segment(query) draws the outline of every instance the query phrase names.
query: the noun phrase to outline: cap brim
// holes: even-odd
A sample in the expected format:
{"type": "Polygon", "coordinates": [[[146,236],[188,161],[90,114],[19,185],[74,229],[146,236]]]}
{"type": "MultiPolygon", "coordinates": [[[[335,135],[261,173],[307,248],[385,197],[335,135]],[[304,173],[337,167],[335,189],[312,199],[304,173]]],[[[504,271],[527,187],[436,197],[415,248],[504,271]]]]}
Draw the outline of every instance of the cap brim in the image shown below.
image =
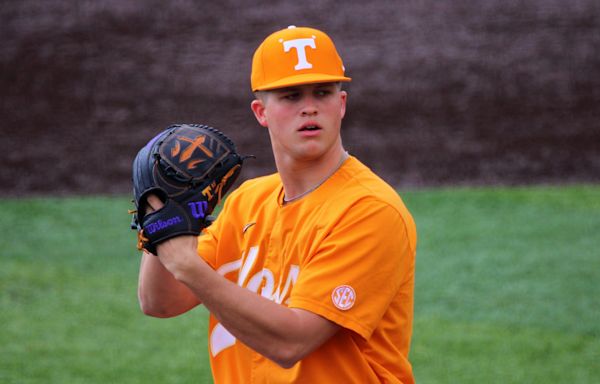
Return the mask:
{"type": "Polygon", "coordinates": [[[257,88],[253,89],[253,91],[263,91],[289,87],[298,85],[309,84],[321,83],[336,82],[351,82],[351,77],[329,75],[325,74],[316,74],[312,73],[310,74],[303,74],[284,78],[274,82],[269,83],[257,88]]]}

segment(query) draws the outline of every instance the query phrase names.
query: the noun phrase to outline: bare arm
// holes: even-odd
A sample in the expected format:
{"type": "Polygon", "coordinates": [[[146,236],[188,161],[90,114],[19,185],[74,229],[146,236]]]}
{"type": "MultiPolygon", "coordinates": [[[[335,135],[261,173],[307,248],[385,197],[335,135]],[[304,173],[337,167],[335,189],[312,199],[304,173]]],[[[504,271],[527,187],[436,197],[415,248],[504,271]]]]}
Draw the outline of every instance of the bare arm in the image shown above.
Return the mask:
{"type": "Polygon", "coordinates": [[[175,278],[190,289],[222,324],[233,335],[251,348],[284,367],[290,367],[314,350],[337,332],[340,326],[320,316],[308,311],[282,306],[233,283],[218,274],[199,257],[194,246],[196,238],[191,236],[181,236],[159,244],[158,249],[159,259],[175,278]]]}
{"type": "Polygon", "coordinates": [[[175,279],[171,273],[165,268],[157,257],[144,251],[141,261],[138,283],[138,298],[142,311],[149,316],[164,318],[173,317],[186,312],[201,303],[189,288],[175,279]]]}
{"type": "MultiPolygon", "coordinates": [[[[138,299],[143,313],[149,316],[164,318],[173,317],[186,312],[198,305],[200,301],[188,287],[175,279],[171,273],[163,266],[158,257],[144,251],[141,260],[138,282],[138,299]]],[[[150,195],[148,199],[149,206],[149,211],[162,206],[162,202],[155,196],[150,195]]]]}

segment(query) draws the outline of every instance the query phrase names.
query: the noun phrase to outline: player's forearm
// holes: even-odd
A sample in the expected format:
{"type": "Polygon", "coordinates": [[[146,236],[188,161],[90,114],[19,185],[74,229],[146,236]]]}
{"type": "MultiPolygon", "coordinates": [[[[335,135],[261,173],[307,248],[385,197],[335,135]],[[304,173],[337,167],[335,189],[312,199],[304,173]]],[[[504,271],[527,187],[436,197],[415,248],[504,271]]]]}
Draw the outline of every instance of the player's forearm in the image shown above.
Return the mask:
{"type": "Polygon", "coordinates": [[[284,367],[289,367],[316,348],[337,330],[337,325],[306,311],[287,308],[233,283],[216,273],[189,248],[185,251],[180,250],[176,257],[165,257],[159,247],[159,253],[166,267],[173,272],[175,277],[190,288],[225,328],[246,345],[284,367]],[[187,259],[190,263],[180,262],[187,259]]]}
{"type": "Polygon", "coordinates": [[[156,317],[173,317],[185,312],[199,304],[197,299],[187,286],[176,280],[173,276],[162,264],[156,256],[144,252],[141,262],[138,285],[138,299],[141,308],[145,315],[156,317]]]}

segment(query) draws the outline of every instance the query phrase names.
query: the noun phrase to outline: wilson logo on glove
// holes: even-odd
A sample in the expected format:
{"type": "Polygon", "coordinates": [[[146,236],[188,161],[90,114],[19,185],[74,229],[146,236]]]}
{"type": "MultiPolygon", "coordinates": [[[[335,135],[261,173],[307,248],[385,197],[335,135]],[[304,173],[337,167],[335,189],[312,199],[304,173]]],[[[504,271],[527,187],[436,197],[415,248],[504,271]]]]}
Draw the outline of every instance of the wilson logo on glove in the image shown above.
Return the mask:
{"type": "Polygon", "coordinates": [[[206,201],[199,201],[195,202],[189,202],[188,205],[190,208],[193,217],[197,219],[200,219],[206,217],[205,213],[208,208],[208,202],[206,201]]]}
{"type": "Polygon", "coordinates": [[[160,230],[165,229],[174,225],[179,224],[183,222],[182,218],[180,216],[176,216],[165,220],[159,220],[155,222],[148,225],[145,229],[146,233],[148,234],[152,234],[160,230]]]}

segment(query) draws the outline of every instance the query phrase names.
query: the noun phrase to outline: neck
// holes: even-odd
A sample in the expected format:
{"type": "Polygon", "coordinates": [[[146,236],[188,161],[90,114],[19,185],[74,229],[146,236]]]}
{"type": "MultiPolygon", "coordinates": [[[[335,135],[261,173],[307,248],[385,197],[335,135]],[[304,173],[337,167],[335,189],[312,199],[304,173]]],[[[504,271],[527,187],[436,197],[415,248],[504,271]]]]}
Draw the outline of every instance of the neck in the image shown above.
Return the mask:
{"type": "Polygon", "coordinates": [[[306,195],[316,189],[338,170],[348,155],[341,146],[338,150],[321,158],[309,161],[296,161],[291,159],[283,165],[278,162],[278,170],[285,190],[284,201],[287,202],[294,201],[306,195]]]}

